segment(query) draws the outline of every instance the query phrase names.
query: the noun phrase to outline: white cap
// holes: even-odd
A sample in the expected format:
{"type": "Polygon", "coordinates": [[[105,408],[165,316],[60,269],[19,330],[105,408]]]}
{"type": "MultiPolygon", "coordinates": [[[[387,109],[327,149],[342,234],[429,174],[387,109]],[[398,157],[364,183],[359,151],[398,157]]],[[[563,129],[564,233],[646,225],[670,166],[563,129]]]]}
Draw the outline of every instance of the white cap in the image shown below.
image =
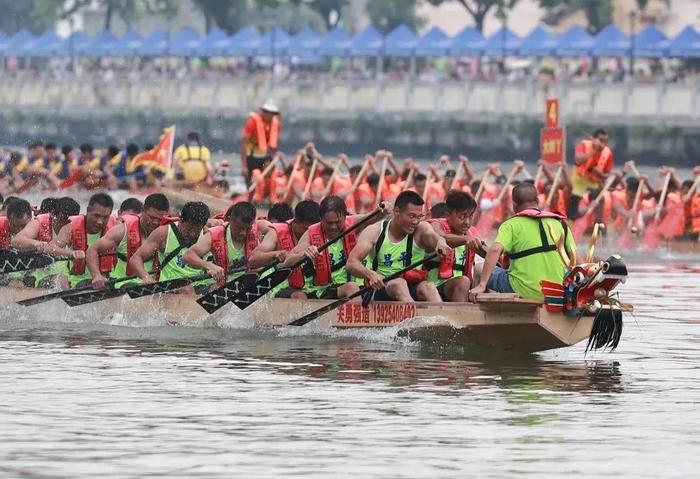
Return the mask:
{"type": "Polygon", "coordinates": [[[272,113],[279,113],[279,109],[277,105],[273,100],[269,99],[261,106],[262,111],[263,110],[272,113]]]}

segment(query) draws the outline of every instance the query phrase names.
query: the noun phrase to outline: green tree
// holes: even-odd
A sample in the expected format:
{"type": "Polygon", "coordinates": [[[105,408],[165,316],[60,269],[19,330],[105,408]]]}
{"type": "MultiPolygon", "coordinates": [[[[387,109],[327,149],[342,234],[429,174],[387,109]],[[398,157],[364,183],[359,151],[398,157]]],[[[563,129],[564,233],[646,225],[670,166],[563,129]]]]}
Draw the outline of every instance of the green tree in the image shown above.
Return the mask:
{"type": "Polygon", "coordinates": [[[247,24],[249,14],[246,0],[193,0],[194,6],[200,10],[204,16],[206,32],[216,26],[232,34],[247,24]]]}
{"type": "Polygon", "coordinates": [[[612,21],[612,14],[613,8],[611,0],[539,0],[540,6],[548,11],[548,22],[555,22],[562,17],[577,11],[583,11],[586,16],[588,24],[587,28],[590,33],[596,34],[612,21]]]}
{"type": "Polygon", "coordinates": [[[416,14],[416,0],[369,0],[367,4],[367,12],[373,25],[384,33],[391,31],[400,24],[405,24],[414,29],[417,29],[424,25],[425,20],[416,14]]]}
{"type": "Polygon", "coordinates": [[[479,31],[483,31],[484,23],[487,14],[494,8],[500,11],[502,15],[505,15],[507,10],[511,9],[517,4],[519,0],[427,0],[434,5],[439,5],[448,2],[456,2],[463,6],[472,18],[476,27],[479,31]]]}

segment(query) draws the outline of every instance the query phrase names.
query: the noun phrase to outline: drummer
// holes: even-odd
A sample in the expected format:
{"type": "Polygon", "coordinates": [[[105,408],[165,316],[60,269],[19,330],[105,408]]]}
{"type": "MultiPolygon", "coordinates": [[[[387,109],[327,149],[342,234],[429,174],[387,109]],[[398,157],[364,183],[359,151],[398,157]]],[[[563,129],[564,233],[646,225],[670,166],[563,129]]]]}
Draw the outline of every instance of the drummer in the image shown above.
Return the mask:
{"type": "Polygon", "coordinates": [[[214,169],[211,163],[211,153],[208,147],[202,145],[199,133],[195,132],[190,132],[187,136],[186,142],[175,149],[173,158],[177,176],[189,183],[199,183],[203,182],[212,183],[214,175],[214,169]]]}

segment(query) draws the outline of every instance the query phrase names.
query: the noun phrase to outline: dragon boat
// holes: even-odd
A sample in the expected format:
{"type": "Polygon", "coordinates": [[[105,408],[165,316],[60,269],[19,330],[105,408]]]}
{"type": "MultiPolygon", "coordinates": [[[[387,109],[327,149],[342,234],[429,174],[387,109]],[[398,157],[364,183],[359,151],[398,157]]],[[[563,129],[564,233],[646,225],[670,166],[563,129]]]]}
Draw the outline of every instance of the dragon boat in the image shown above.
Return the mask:
{"type": "MultiPolygon", "coordinates": [[[[475,303],[426,303],[374,302],[365,307],[360,304],[349,302],[327,312],[305,327],[318,334],[331,329],[366,330],[392,328],[397,335],[420,341],[450,345],[473,345],[484,348],[529,353],[570,346],[588,339],[588,349],[616,348],[622,332],[622,312],[629,308],[614,299],[613,290],[628,277],[626,266],[615,256],[603,261],[579,265],[571,270],[562,284],[543,282],[544,303],[523,299],[514,294],[485,293],[477,296],[475,303]]],[[[330,304],[328,300],[263,299],[241,312],[231,304],[210,316],[195,302],[195,296],[183,294],[158,294],[133,300],[123,296],[72,308],[59,300],[28,307],[17,305],[17,301],[43,295],[45,291],[8,286],[3,288],[0,303],[5,314],[13,317],[46,315],[59,320],[64,317],[66,321],[109,321],[117,315],[124,318],[127,325],[153,324],[153,320],[161,320],[165,324],[199,327],[227,326],[227,319],[237,318],[257,327],[276,328],[286,326],[296,318],[330,304]]]]}

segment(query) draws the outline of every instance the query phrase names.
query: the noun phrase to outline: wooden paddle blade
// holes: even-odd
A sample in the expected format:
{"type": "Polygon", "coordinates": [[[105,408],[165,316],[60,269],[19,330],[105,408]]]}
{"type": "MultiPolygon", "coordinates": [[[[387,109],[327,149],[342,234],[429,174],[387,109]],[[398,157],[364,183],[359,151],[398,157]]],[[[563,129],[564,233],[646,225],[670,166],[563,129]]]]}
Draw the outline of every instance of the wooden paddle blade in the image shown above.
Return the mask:
{"type": "Polygon", "coordinates": [[[5,251],[0,254],[0,274],[5,274],[26,271],[43,268],[49,266],[62,259],[43,254],[17,252],[9,251],[5,251]]]}
{"type": "Polygon", "coordinates": [[[85,293],[68,296],[61,298],[68,306],[73,307],[84,305],[104,300],[118,297],[123,295],[127,292],[122,289],[108,289],[101,291],[90,291],[85,293]]]}
{"type": "Polygon", "coordinates": [[[254,284],[242,292],[235,295],[231,300],[239,309],[244,310],[256,301],[263,297],[286,280],[287,280],[293,269],[284,268],[276,271],[270,275],[260,279],[254,284]]]}
{"type": "Polygon", "coordinates": [[[222,307],[232,301],[235,296],[255,284],[258,278],[258,273],[247,273],[229,282],[209,293],[197,299],[197,303],[210,314],[212,314],[222,307]]]}
{"type": "Polygon", "coordinates": [[[191,283],[191,279],[181,278],[177,278],[169,281],[147,284],[136,285],[123,288],[131,299],[135,299],[159,293],[164,293],[178,289],[187,286],[191,283]]]}

